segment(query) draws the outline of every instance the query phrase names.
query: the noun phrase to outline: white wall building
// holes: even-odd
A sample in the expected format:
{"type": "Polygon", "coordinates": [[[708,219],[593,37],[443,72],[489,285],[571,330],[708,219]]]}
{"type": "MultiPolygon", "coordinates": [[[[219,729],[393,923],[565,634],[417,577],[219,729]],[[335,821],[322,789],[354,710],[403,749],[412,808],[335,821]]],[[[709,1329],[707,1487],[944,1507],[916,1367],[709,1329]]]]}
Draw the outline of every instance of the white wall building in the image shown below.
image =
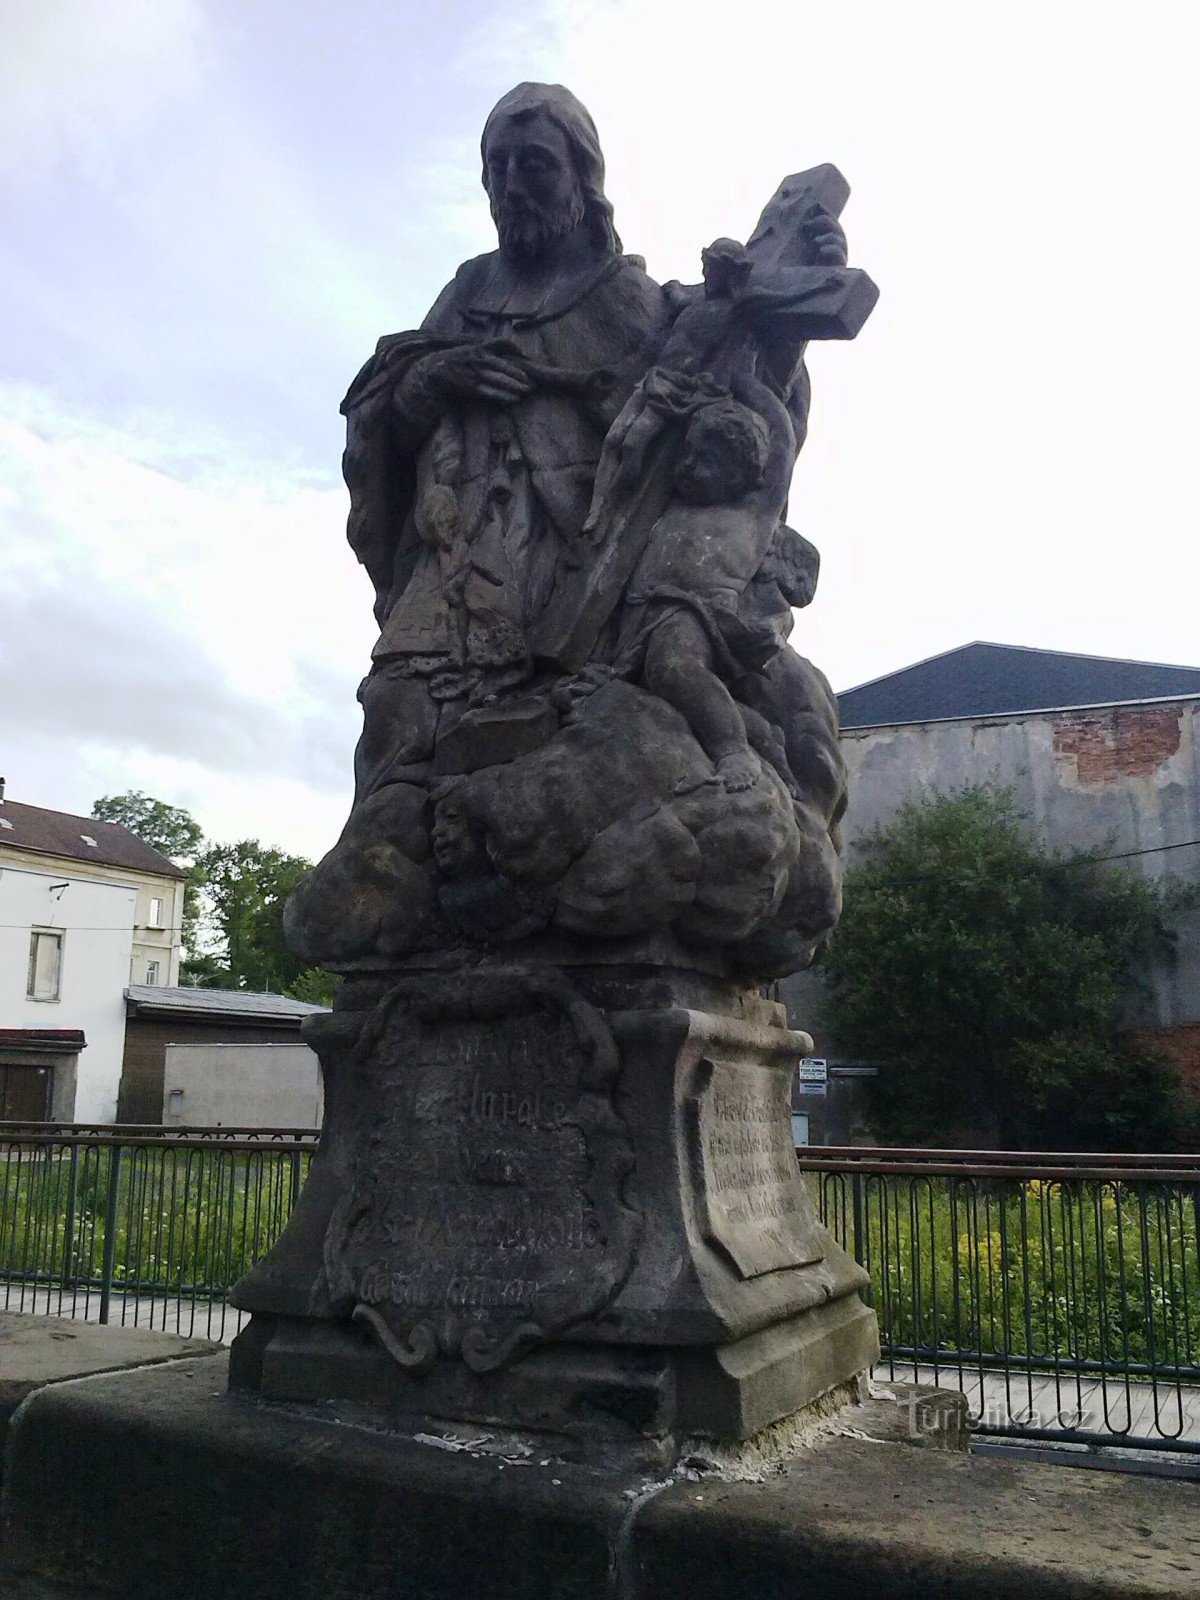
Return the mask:
{"type": "Polygon", "coordinates": [[[317,1055],[300,1040],[293,1042],[170,1043],[165,1046],[162,1122],[167,1126],[320,1129],[323,1121],[323,1085],[317,1055]]]}
{"type": "Polygon", "coordinates": [[[0,1117],[108,1122],[115,1119],[125,1040],[125,989],[130,983],[177,984],[180,961],[184,879],[183,871],[118,825],[7,801],[0,783],[0,1117]]]}

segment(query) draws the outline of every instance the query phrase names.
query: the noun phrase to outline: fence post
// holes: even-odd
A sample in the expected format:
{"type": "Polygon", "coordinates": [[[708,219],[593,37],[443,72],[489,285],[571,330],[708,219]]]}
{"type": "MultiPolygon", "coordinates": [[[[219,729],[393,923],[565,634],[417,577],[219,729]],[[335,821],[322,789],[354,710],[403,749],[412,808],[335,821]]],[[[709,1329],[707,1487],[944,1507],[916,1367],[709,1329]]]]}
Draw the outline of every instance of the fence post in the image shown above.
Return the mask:
{"type": "Polygon", "coordinates": [[[860,1265],[864,1265],[863,1230],[863,1175],[857,1171],[852,1174],[852,1200],[853,1210],[852,1233],[852,1251],[855,1261],[860,1265]]]}
{"type": "Polygon", "coordinates": [[[78,1146],[73,1141],[70,1146],[70,1162],[67,1213],[64,1226],[63,1267],[61,1282],[61,1288],[64,1292],[72,1283],[72,1260],[74,1252],[78,1177],[78,1146]]]}
{"type": "Polygon", "coordinates": [[[110,1147],[110,1163],[105,1214],[105,1232],[99,1314],[100,1324],[108,1324],[111,1292],[114,1271],[121,1157],[122,1146],[114,1142],[110,1147]]]}

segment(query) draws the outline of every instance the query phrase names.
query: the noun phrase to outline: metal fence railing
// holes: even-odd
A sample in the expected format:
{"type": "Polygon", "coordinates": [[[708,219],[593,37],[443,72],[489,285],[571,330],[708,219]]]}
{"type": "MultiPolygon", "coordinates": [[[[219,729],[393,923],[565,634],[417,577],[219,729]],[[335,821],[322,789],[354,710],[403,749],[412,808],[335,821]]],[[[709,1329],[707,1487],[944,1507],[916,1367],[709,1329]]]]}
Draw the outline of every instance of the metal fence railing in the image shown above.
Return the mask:
{"type": "Polygon", "coordinates": [[[267,1251],[281,1231],[300,1192],[317,1141],[314,1130],[134,1127],[0,1123],[0,1308],[156,1328],[218,1339],[233,1337],[241,1320],[225,1298],[235,1280],[267,1251]]]}
{"type": "Polygon", "coordinates": [[[880,1318],[885,1374],[964,1390],[978,1431],[997,1435],[1200,1454],[1200,1156],[1046,1154],[811,1147],[799,1152],[800,1165],[814,1186],[823,1218],[838,1239],[871,1274],[873,1302],[880,1318]]]}
{"type": "MultiPolygon", "coordinates": [[[[1200,1454],[1200,1155],[1130,1156],[810,1147],[797,1153],[828,1227],[870,1274],[885,1356],[879,1374],[963,1389],[981,1433],[1200,1454]]],[[[296,1202],[317,1144],[313,1130],[78,1126],[0,1123],[0,1307],[229,1339],[241,1323],[226,1298],[230,1286],[274,1244],[296,1202]]]]}

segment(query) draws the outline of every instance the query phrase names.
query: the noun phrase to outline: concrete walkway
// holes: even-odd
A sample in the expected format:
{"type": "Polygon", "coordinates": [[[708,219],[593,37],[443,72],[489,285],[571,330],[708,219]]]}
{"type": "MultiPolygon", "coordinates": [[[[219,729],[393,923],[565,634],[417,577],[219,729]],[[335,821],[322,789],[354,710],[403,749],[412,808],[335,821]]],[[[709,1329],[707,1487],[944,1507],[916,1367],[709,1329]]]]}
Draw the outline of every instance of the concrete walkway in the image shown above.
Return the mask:
{"type": "MultiPolygon", "coordinates": [[[[229,1344],[249,1317],[224,1302],[193,1301],[174,1297],[125,1295],[115,1287],[110,1298],[109,1324],[159,1330],[189,1338],[198,1338],[229,1344]]],[[[91,1323],[100,1323],[100,1291],[64,1290],[0,1282],[0,1313],[8,1312],[55,1316],[91,1323]]]]}
{"type": "MultiPolygon", "coordinates": [[[[1031,1373],[1021,1370],[985,1372],[955,1365],[920,1366],[898,1361],[893,1369],[896,1380],[960,1389],[967,1395],[971,1413],[991,1427],[1010,1426],[1039,1429],[1073,1428],[1088,1432],[1114,1435],[1114,1445],[1129,1437],[1164,1443],[1181,1440],[1200,1444],[1200,1387],[1160,1380],[1157,1384],[1108,1376],[1031,1373]]],[[[886,1383],[893,1370],[883,1361],[875,1371],[876,1382],[886,1383]]]]}

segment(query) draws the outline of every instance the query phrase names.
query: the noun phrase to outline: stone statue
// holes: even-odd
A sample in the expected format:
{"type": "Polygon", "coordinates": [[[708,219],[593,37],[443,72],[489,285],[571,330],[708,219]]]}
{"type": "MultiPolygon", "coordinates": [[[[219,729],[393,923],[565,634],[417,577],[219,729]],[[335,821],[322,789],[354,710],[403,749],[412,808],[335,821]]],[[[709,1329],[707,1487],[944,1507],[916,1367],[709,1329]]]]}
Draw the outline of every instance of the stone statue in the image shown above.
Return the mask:
{"type": "Polygon", "coordinates": [[[354,804],[342,836],[287,908],[287,934],[297,952],[343,975],[337,1011],[311,1031],[327,1080],[323,1150],[283,1240],[236,1292],[256,1317],[235,1351],[235,1382],[286,1398],[367,1396],[414,1412],[571,1431],[601,1389],[629,1391],[651,1419],[640,1434],[747,1433],[869,1365],[875,1325],[855,1293],[863,1278],[820,1227],[793,1168],[788,1078],[804,1042],[755,988],[808,963],[838,917],[844,776],[829,685],[785,641],[816,585],[817,552],[785,522],[790,477],[808,420],[807,342],[857,334],[877,296],[866,274],[848,268],[839,217],[849,190],[832,166],[786,179],[746,244],[720,238],[702,252],[703,284],[658,286],[618,240],[593,120],[565,88],[525,83],[500,100],[483,129],[483,176],[500,247],[460,268],[419,329],[383,338],[344,399],[350,543],[373,581],[380,632],[364,684],[354,804]]]}

